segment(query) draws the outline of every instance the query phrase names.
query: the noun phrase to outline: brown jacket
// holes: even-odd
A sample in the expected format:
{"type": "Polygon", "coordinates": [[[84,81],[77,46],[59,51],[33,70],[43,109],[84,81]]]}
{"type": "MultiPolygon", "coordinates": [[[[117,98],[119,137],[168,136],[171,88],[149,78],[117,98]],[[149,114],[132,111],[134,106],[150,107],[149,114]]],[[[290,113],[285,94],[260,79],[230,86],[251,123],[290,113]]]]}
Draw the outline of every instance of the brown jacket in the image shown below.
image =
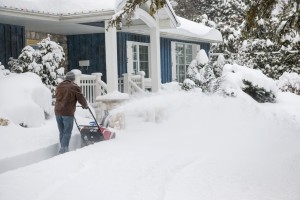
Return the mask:
{"type": "Polygon", "coordinates": [[[81,104],[83,108],[87,108],[88,107],[87,102],[83,95],[79,86],[74,83],[74,82],[69,80],[65,80],[58,85],[56,89],[56,94],[55,111],[55,115],[71,116],[75,116],[74,115],[76,109],[76,105],[77,101],[81,104]]]}

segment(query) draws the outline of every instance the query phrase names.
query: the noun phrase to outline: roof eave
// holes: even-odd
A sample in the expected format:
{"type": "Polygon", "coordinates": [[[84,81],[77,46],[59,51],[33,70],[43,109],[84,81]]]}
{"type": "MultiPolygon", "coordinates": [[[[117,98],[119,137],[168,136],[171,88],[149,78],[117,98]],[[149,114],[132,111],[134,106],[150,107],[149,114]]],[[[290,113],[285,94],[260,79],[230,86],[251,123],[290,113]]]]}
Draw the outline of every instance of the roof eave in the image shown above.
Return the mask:
{"type": "Polygon", "coordinates": [[[100,11],[91,12],[85,13],[80,13],[64,14],[46,13],[38,12],[23,10],[7,8],[0,8],[0,14],[8,16],[18,17],[22,17],[35,19],[55,21],[68,21],[81,22],[85,22],[93,20],[103,20],[110,19],[111,17],[115,12],[114,10],[100,11]]]}

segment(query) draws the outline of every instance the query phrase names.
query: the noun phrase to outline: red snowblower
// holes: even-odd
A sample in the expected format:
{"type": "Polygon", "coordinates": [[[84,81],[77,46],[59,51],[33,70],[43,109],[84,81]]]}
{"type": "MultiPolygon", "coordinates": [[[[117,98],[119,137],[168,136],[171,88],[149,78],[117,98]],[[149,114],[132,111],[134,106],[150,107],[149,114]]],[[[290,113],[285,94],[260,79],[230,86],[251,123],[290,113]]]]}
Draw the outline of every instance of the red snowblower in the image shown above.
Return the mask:
{"type": "Polygon", "coordinates": [[[106,140],[114,139],[116,136],[115,132],[110,131],[108,128],[107,117],[108,119],[108,111],[105,112],[105,116],[104,116],[102,121],[99,125],[94,115],[89,107],[88,108],[88,109],[93,118],[94,121],[90,122],[90,124],[88,125],[79,125],[75,117],[74,118],[76,125],[81,135],[82,142],[81,145],[82,147],[85,146],[98,142],[106,140]]]}

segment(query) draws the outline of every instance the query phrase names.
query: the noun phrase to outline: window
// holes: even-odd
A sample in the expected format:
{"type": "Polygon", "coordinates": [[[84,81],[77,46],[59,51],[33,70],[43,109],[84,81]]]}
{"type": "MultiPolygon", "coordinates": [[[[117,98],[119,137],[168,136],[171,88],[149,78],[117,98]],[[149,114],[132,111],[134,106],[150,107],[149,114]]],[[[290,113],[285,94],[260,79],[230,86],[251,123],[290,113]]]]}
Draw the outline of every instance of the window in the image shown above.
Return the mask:
{"type": "Polygon", "coordinates": [[[176,55],[176,79],[177,81],[182,83],[186,78],[186,76],[187,68],[193,59],[193,45],[191,44],[180,43],[176,43],[176,47],[175,51],[176,55]]]}
{"type": "Polygon", "coordinates": [[[149,44],[145,43],[132,42],[128,42],[127,44],[129,47],[128,51],[127,52],[129,58],[128,63],[128,73],[133,73],[135,74],[140,71],[144,71],[145,73],[145,78],[149,78],[150,77],[150,73],[149,52],[149,44]]]}

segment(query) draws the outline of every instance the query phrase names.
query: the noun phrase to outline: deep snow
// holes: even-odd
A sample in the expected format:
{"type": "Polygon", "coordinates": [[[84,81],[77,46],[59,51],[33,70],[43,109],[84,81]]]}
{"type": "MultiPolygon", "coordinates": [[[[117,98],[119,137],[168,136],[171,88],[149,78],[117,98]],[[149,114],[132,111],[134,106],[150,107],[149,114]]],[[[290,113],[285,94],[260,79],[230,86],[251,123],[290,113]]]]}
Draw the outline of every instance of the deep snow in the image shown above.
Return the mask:
{"type": "MultiPolygon", "coordinates": [[[[112,115],[122,114],[125,118],[125,129],[117,130],[117,138],[113,140],[102,142],[39,162],[22,168],[5,172],[0,174],[0,199],[11,200],[22,200],[26,199],[35,200],[60,200],[67,199],[78,200],[85,199],[94,200],[98,199],[113,200],[178,200],[209,199],[218,200],[259,200],[263,199],[282,200],[298,200],[300,196],[299,188],[300,184],[300,97],[290,93],[278,93],[277,103],[273,104],[268,103],[262,104],[257,103],[246,95],[239,95],[235,98],[224,97],[215,95],[208,96],[196,90],[189,92],[178,91],[175,83],[166,85],[164,90],[158,93],[132,97],[128,102],[111,112],[112,115]]],[[[9,126],[0,126],[1,148],[0,158],[11,157],[56,143],[58,139],[58,133],[53,115],[42,124],[42,126],[33,128],[22,128],[11,122],[9,126]]],[[[82,110],[78,110],[77,115],[82,122],[88,122],[87,116],[82,110]]],[[[78,130],[74,127],[73,134],[78,135],[78,130]]]]}

